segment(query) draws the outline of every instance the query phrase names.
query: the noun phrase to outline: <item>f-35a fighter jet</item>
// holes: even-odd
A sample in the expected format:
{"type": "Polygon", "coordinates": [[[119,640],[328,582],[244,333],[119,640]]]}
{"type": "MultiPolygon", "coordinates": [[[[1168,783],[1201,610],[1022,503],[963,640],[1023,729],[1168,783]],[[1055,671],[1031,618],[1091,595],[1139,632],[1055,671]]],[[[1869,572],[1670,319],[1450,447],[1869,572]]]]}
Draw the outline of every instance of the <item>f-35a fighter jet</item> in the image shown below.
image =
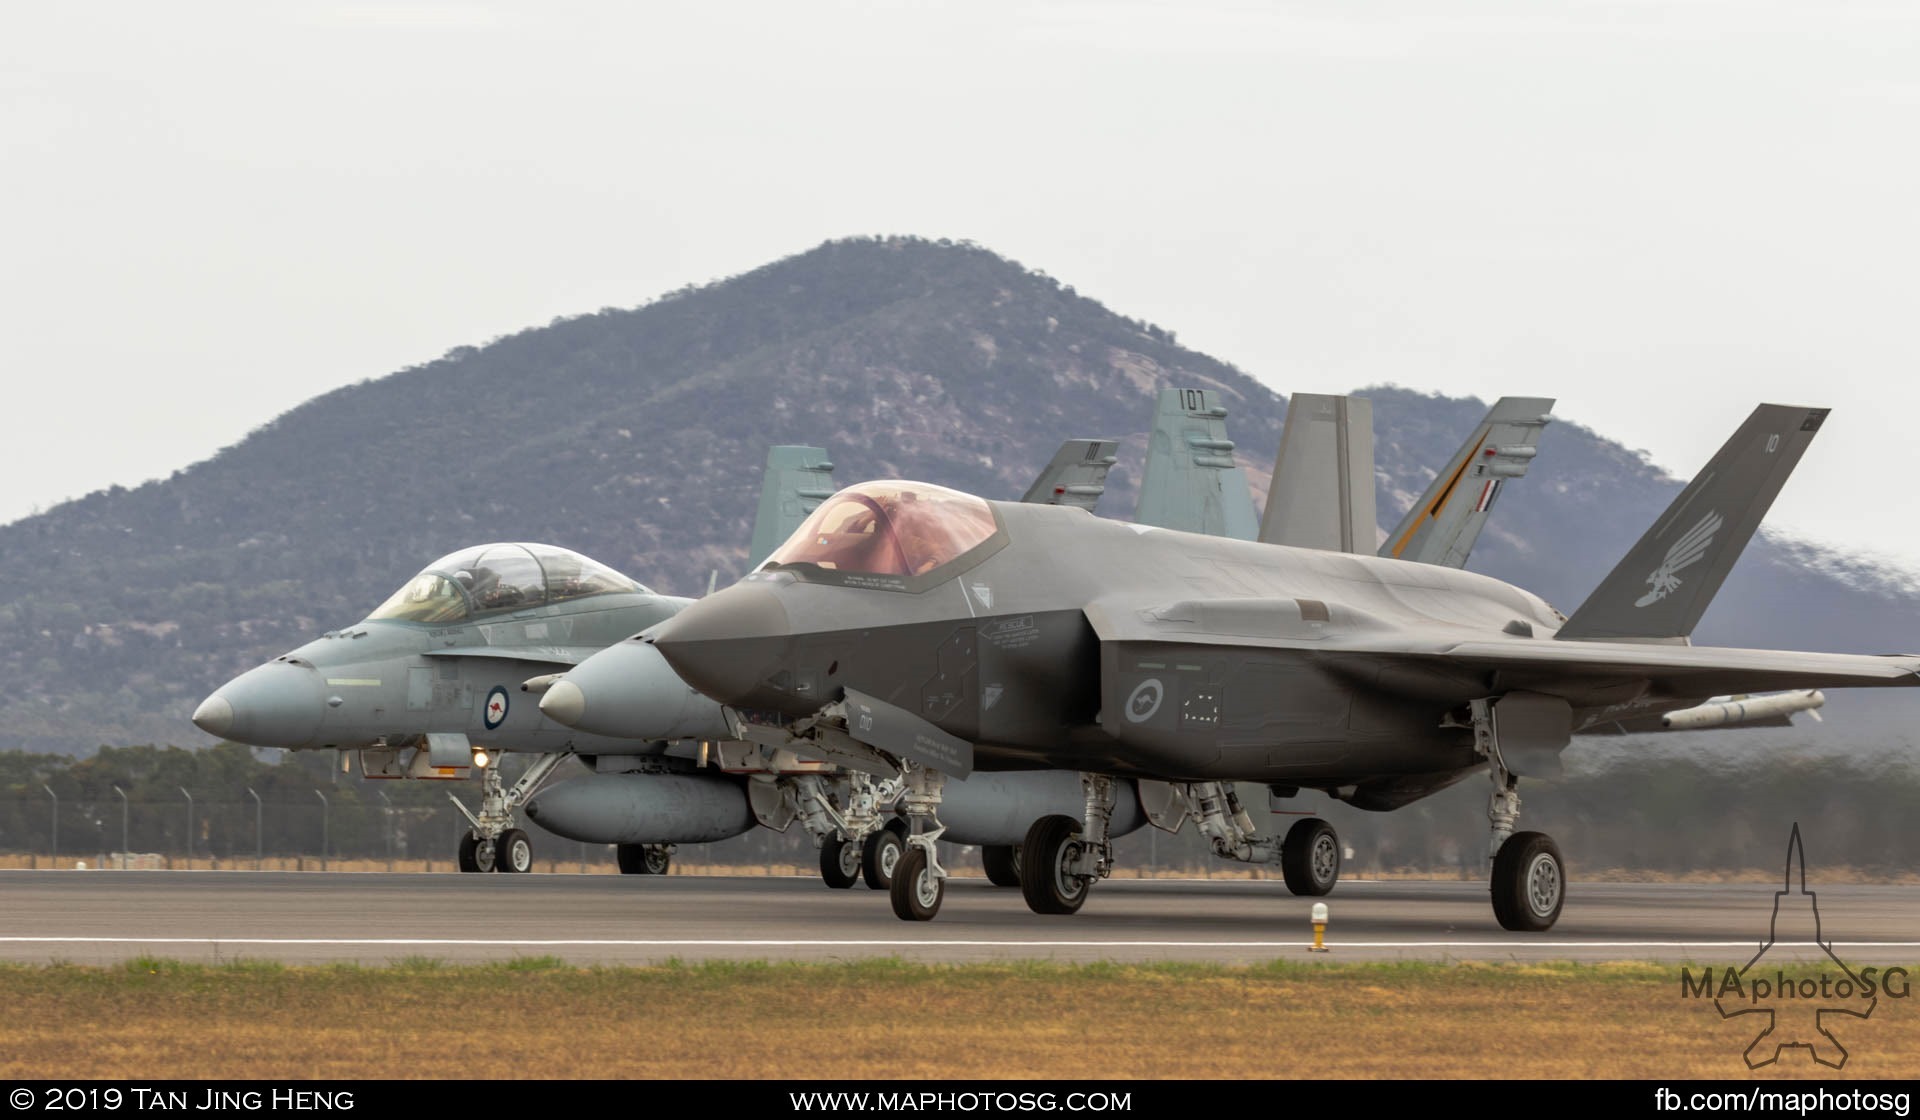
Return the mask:
{"type": "Polygon", "coordinates": [[[1166,828],[1188,819],[1229,845],[1273,848],[1229,795],[1231,781],[1262,782],[1280,794],[1311,787],[1364,809],[1393,810],[1482,771],[1490,776],[1491,904],[1501,926],[1518,930],[1550,929],[1563,908],[1566,878],[1558,847],[1543,833],[1517,831],[1520,776],[1554,777],[1572,733],[1593,723],[1689,708],[1712,696],[1751,691],[1920,684],[1920,658],[1695,647],[1686,640],[1824,418],[1826,410],[1762,405],[1571,618],[1518,586],[1440,566],[1200,536],[1108,521],[1071,509],[993,502],[922,483],[882,480],[849,487],[821,506],[760,570],[655,628],[652,643],[684,680],[724,705],[739,737],[905,780],[911,836],[891,890],[897,915],[925,921],[941,908],[945,875],[935,856],[944,781],[980,770],[1069,769],[1082,772],[1085,813],[1035,821],[1022,846],[1021,885],[1032,910],[1074,913],[1113,865],[1109,826],[1118,779],[1134,779],[1148,818],[1166,828]]]}

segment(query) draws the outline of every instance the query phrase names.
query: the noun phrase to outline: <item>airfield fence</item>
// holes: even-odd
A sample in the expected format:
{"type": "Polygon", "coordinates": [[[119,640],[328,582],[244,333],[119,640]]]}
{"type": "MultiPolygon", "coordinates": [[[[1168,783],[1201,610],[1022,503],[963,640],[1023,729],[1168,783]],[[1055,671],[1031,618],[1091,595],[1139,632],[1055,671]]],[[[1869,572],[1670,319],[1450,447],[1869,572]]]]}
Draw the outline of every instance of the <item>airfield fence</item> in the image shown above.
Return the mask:
{"type": "MultiPolygon", "coordinates": [[[[1682,760],[1648,760],[1526,787],[1523,827],[1553,834],[1581,877],[1662,878],[1778,878],[1789,829],[1799,825],[1810,866],[1831,881],[1920,881],[1920,769],[1907,762],[1777,757],[1731,769],[1682,760]]],[[[446,796],[449,790],[473,806],[478,783],[382,783],[322,771],[311,775],[261,768],[235,788],[179,774],[135,780],[124,795],[98,775],[79,782],[71,772],[0,787],[0,866],[115,865],[175,867],[440,870],[452,866],[466,821],[446,796]]],[[[1485,781],[1468,781],[1393,812],[1363,812],[1310,792],[1285,807],[1313,811],[1335,824],[1346,850],[1342,876],[1478,878],[1485,874],[1485,781]]],[[[816,872],[819,854],[797,824],[782,834],[759,828],[725,841],[680,846],[676,867],[738,874],[816,872]]],[[[1174,836],[1149,827],[1116,839],[1118,875],[1278,876],[1278,868],[1253,868],[1217,859],[1191,827],[1174,836]]],[[[612,848],[566,840],[525,823],[540,871],[611,872],[612,848]]],[[[1242,785],[1241,797],[1262,827],[1281,837],[1298,816],[1265,813],[1265,790],[1242,785]]],[[[978,852],[950,844],[942,861],[964,873],[980,873],[978,852]]]]}
{"type": "MultiPolygon", "coordinates": [[[[209,791],[185,791],[173,800],[110,797],[107,801],[0,796],[0,866],[129,869],[450,870],[468,822],[453,805],[390,805],[313,797],[302,801],[220,797],[209,791]]],[[[781,834],[761,828],[724,841],[679,846],[674,861],[683,868],[709,868],[737,873],[812,873],[819,861],[811,839],[797,824],[781,834]]],[[[1132,874],[1225,874],[1228,869],[1209,857],[1194,835],[1167,836],[1150,829],[1120,839],[1122,861],[1132,874]]],[[[616,870],[613,846],[566,840],[522,820],[534,846],[537,871],[604,873],[616,870]]],[[[979,870],[978,852],[970,847],[949,846],[958,866],[979,870]]]]}

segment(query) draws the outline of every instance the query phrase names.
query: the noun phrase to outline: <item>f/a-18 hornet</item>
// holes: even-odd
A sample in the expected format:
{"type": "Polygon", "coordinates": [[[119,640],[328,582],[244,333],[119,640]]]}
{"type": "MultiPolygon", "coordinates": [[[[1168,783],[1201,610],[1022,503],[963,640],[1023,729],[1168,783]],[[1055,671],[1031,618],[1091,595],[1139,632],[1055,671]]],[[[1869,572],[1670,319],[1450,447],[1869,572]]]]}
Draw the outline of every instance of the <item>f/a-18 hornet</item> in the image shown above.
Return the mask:
{"type": "Polygon", "coordinates": [[[1558,919],[1566,895],[1562,855],[1546,834],[1517,831],[1520,776],[1554,777],[1572,733],[1595,724],[1690,708],[1713,696],[1764,690],[1920,684],[1920,658],[1695,647],[1688,638],[1827,412],[1763,404],[1570,618],[1530,592],[1487,576],[1432,565],[1208,537],[1104,520],[1073,508],[994,502],[914,481],[877,481],[849,487],[823,503],[761,569],[653,629],[651,641],[683,679],[723,705],[738,737],[877,773],[902,774],[911,833],[891,888],[896,914],[924,921],[939,911],[946,879],[935,850],[944,781],[980,770],[1071,769],[1083,774],[1084,814],[1035,821],[1021,849],[1021,890],[1034,911],[1074,913],[1113,865],[1109,829],[1118,779],[1133,779],[1149,820],[1167,829],[1191,819],[1220,846],[1272,847],[1230,795],[1232,781],[1265,783],[1279,796],[1310,787],[1364,809],[1393,810],[1483,771],[1489,776],[1491,903],[1501,926],[1544,931],[1558,919]]]}

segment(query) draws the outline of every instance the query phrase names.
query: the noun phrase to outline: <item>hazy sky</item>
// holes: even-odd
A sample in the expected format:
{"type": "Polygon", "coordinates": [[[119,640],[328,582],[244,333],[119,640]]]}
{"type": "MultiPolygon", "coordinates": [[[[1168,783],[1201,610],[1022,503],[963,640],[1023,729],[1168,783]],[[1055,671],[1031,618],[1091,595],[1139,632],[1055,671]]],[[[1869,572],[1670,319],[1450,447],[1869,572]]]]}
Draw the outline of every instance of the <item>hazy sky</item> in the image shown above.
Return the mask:
{"type": "Polygon", "coordinates": [[[200,460],[310,396],[522,328],[737,273],[835,237],[886,232],[973,239],[1287,390],[1341,391],[1380,381],[1465,395],[1554,394],[1559,411],[1690,475],[1759,399],[1835,408],[1769,524],[1920,565],[1920,522],[1905,516],[1916,469],[1920,342],[1920,4],[1746,0],[1244,3],[786,3],[306,3],[10,5],[0,10],[0,424],[0,522],[116,482],[129,486],[200,460]]]}

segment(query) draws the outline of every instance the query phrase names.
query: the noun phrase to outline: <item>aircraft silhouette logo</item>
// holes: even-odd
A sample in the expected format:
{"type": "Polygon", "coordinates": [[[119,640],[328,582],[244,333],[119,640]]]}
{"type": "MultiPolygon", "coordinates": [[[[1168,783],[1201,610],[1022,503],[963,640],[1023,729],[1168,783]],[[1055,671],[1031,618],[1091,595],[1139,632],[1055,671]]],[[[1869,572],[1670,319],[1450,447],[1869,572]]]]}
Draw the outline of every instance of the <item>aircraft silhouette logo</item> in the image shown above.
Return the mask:
{"type": "MultiPolygon", "coordinates": [[[[1821,932],[1816,893],[1806,889],[1804,851],[1797,822],[1789,837],[1783,890],[1776,892],[1768,936],[1752,959],[1735,975],[1730,968],[1721,981],[1713,1003],[1723,1018],[1765,1015],[1765,1024],[1743,1054],[1749,1069],[1765,1068],[1779,1061],[1783,1049],[1805,1048],[1816,1063],[1838,1070],[1844,1067],[1850,1054],[1831,1030],[1845,1019],[1867,1020],[1879,1003],[1871,968],[1865,971],[1865,978],[1841,961],[1821,932]],[[1754,971],[1781,943],[1783,923],[1790,933],[1805,928],[1810,918],[1813,942],[1825,956],[1818,979],[1806,978],[1804,967],[1795,970],[1802,974],[1788,979],[1783,968],[1769,976],[1754,971]],[[1729,1010],[1726,998],[1731,992],[1743,1002],[1729,1010]],[[1829,965],[1841,974],[1838,978],[1827,969],[1829,965]],[[1797,871],[1800,889],[1793,890],[1797,871]]],[[[1805,940],[1784,941],[1784,945],[1806,944],[1805,940]]]]}
{"type": "Polygon", "coordinates": [[[1635,606],[1643,608],[1663,599],[1682,585],[1677,573],[1703,559],[1724,522],[1718,512],[1710,512],[1671,545],[1663,561],[1646,579],[1653,589],[1636,601],[1635,606]]]}

